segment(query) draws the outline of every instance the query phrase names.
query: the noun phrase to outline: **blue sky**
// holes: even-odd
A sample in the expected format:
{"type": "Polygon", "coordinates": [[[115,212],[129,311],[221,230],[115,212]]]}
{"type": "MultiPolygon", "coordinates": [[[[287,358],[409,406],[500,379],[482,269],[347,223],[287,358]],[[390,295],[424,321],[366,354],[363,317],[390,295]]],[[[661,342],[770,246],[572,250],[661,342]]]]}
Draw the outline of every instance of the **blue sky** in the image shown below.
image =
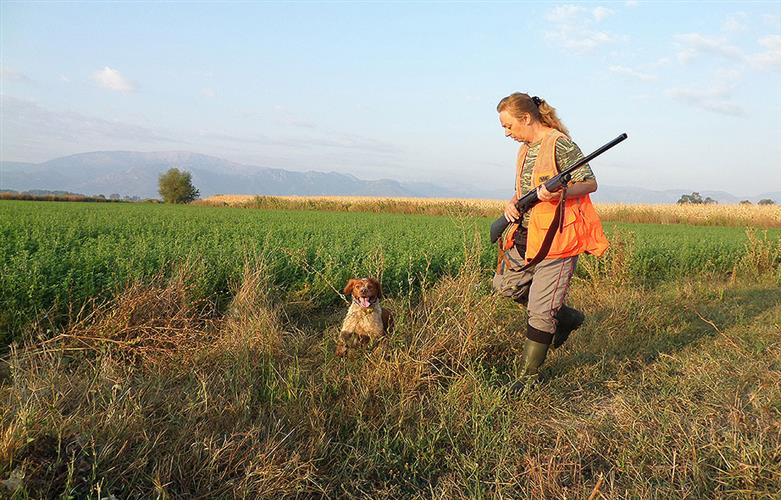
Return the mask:
{"type": "Polygon", "coordinates": [[[727,191],[748,196],[781,188],[781,2],[629,2],[583,3],[310,3],[110,3],[0,2],[0,134],[0,160],[41,162],[59,156],[94,150],[191,151],[258,166],[349,173],[365,179],[389,178],[457,186],[480,185],[511,190],[517,144],[503,137],[495,107],[500,98],[516,90],[540,96],[556,107],[576,142],[588,153],[625,130],[631,138],[592,164],[600,184],[727,191]]]}

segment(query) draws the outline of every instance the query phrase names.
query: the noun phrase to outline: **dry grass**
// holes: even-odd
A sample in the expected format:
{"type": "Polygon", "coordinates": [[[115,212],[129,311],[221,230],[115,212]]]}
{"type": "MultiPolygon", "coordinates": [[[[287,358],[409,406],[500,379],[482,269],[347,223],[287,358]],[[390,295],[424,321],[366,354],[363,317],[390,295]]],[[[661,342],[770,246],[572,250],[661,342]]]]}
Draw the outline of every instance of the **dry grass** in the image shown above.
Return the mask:
{"type": "Polygon", "coordinates": [[[604,221],[631,222],[665,224],[688,224],[712,226],[737,226],[769,228],[774,227],[781,227],[781,205],[764,206],[752,205],[678,205],[610,204],[598,204],[597,209],[604,221]]]}
{"type": "MultiPolygon", "coordinates": [[[[468,206],[490,210],[501,208],[505,202],[500,200],[478,199],[450,198],[391,197],[353,196],[260,196],[265,198],[301,203],[308,202],[328,202],[357,205],[384,202],[392,202],[426,206],[433,206],[451,203],[461,203],[468,206]]],[[[253,202],[259,196],[253,195],[216,195],[200,201],[203,203],[224,204],[235,206],[253,202]]]]}
{"type": "Polygon", "coordinates": [[[431,198],[385,198],[353,196],[272,196],[219,195],[198,201],[194,204],[213,206],[230,206],[248,208],[298,210],[369,212],[440,215],[480,215],[495,214],[503,206],[502,202],[495,200],[431,198]]]}
{"type": "MultiPolygon", "coordinates": [[[[234,302],[222,318],[187,303],[186,279],[175,279],[164,286],[133,287],[98,314],[77,321],[67,333],[104,339],[86,342],[48,342],[32,337],[6,357],[11,372],[0,381],[0,486],[20,498],[110,496],[137,498],[336,496],[383,498],[438,497],[588,498],[597,489],[596,498],[744,497],[772,499],[781,483],[781,343],[781,274],[755,273],[750,279],[728,282],[686,279],[651,290],[628,286],[621,264],[634,243],[629,238],[615,245],[611,262],[589,268],[589,278],[574,282],[571,301],[590,318],[566,345],[549,356],[543,385],[516,394],[508,389],[516,373],[526,315],[516,304],[491,295],[473,248],[459,274],[424,286],[420,296],[386,299],[397,314],[396,333],[374,349],[347,360],[333,356],[334,341],[343,310],[317,311],[287,304],[275,294],[263,257],[247,259],[243,281],[234,285],[234,302]],[[129,311],[146,311],[143,321],[132,322],[129,311]],[[156,310],[150,296],[160,297],[162,307],[156,310]]],[[[757,266],[766,265],[759,251],[757,266]]]]}
{"type": "MultiPolygon", "coordinates": [[[[506,201],[481,199],[419,198],[386,198],[351,196],[263,196],[241,195],[217,195],[195,202],[202,205],[274,209],[298,209],[336,211],[416,213],[435,215],[461,214],[479,216],[499,216],[506,201]]],[[[767,228],[781,227],[781,205],[766,206],[750,205],[691,205],[615,204],[597,204],[597,210],[604,221],[665,224],[688,224],[712,226],[747,226],[767,228]]]]}
{"type": "Polygon", "coordinates": [[[170,280],[165,281],[159,276],[153,279],[151,283],[133,283],[114,300],[100,304],[87,304],[64,331],[52,337],[40,340],[37,345],[43,351],[92,352],[97,351],[121,363],[155,363],[170,360],[174,353],[178,356],[185,352],[195,349],[212,335],[215,328],[215,309],[213,304],[204,300],[192,301],[191,285],[186,281],[193,268],[185,263],[170,280]]]}

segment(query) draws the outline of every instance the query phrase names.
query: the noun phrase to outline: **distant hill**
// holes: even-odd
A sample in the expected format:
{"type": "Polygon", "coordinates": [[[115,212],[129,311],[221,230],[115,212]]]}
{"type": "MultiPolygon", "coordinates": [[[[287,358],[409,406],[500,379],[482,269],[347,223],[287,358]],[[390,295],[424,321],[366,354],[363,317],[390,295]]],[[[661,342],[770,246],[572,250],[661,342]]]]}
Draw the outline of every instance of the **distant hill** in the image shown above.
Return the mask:
{"type": "MultiPolygon", "coordinates": [[[[282,169],[244,165],[216,157],[188,152],[152,152],[105,151],[84,153],[58,158],[38,164],[17,162],[0,162],[0,190],[28,191],[33,190],[63,191],[108,196],[114,193],[130,197],[157,198],[158,175],[173,166],[190,171],[195,185],[203,197],[219,194],[314,195],[332,195],[420,197],[489,198],[503,199],[509,195],[509,190],[488,190],[469,187],[453,189],[430,183],[402,182],[390,179],[364,180],[348,174],[315,171],[297,172],[282,169]]],[[[665,190],[661,191],[642,188],[601,185],[593,199],[600,202],[646,203],[675,203],[681,195],[692,193],[692,189],[665,190]]],[[[764,193],[758,196],[736,196],[726,192],[700,191],[703,197],[709,196],[721,203],[737,203],[745,198],[755,203],[760,199],[769,198],[781,203],[781,192],[764,193]]]]}
{"type": "MultiPolygon", "coordinates": [[[[83,153],[55,159],[39,164],[0,162],[0,189],[28,190],[33,189],[60,190],[98,194],[117,193],[145,198],[157,196],[158,175],[173,166],[190,171],[195,185],[203,196],[225,193],[238,194],[299,195],[346,195],[432,197],[455,197],[470,196],[468,192],[459,192],[429,183],[406,183],[388,179],[374,180],[363,180],[350,175],[333,172],[297,172],[274,168],[248,166],[215,157],[187,152],[159,152],[145,153],[121,151],[83,153]]],[[[487,193],[474,193],[470,197],[482,197],[487,193]]]]}

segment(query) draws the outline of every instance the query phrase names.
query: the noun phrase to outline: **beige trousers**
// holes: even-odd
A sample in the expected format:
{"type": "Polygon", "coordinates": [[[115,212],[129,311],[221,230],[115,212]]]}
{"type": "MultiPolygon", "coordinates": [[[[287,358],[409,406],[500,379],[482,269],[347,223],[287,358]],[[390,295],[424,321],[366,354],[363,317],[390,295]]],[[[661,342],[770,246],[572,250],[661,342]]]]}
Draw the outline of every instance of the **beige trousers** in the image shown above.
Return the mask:
{"type": "Polygon", "coordinates": [[[517,272],[526,264],[514,246],[506,254],[508,262],[504,267],[502,274],[496,273],[492,283],[493,288],[501,294],[527,306],[529,325],[538,330],[552,334],[556,331],[557,322],[555,315],[563,304],[577,263],[577,256],[558,259],[547,259],[522,272],[517,272]]]}

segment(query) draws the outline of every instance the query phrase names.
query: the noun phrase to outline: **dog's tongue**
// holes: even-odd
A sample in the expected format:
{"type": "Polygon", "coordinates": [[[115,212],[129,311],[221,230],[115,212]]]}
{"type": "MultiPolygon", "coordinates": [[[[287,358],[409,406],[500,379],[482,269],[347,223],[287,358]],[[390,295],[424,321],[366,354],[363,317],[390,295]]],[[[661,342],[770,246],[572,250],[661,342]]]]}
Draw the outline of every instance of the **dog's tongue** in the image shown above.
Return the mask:
{"type": "Polygon", "coordinates": [[[360,305],[363,307],[368,307],[370,306],[370,302],[368,298],[364,297],[361,297],[360,300],[360,305]]]}

